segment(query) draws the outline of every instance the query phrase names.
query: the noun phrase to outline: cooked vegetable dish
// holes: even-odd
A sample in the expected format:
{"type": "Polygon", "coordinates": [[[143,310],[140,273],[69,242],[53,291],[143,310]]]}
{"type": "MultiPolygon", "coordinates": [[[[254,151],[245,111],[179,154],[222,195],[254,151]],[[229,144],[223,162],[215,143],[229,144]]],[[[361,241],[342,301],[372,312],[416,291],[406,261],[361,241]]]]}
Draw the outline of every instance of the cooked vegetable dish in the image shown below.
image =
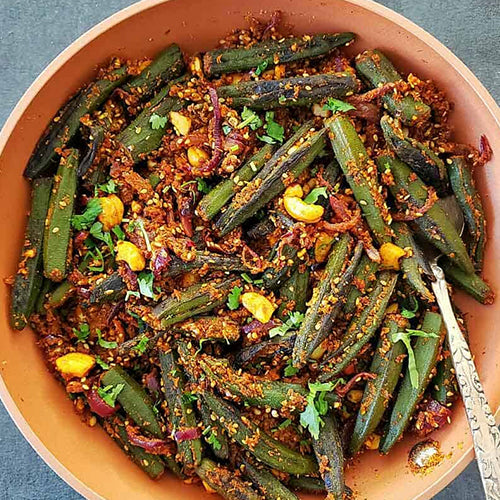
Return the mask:
{"type": "MultiPolygon", "coordinates": [[[[354,33],[333,33],[297,36],[285,34],[277,12],[268,24],[251,19],[249,27],[227,35],[214,50],[188,57],[173,43],[151,60],[129,61],[114,59],[61,109],[40,140],[24,172],[32,187],[31,208],[18,272],[12,279],[11,324],[17,330],[31,325],[50,371],[63,385],[81,419],[90,426],[100,425],[145,473],[156,480],[167,471],[229,499],[297,499],[295,491],[326,493],[331,500],[356,496],[344,482],[344,470],[356,454],[376,451],[386,455],[407,431],[424,436],[450,421],[451,407],[458,393],[443,323],[431,287],[425,259],[428,246],[436,249],[449,282],[485,305],[493,302],[493,292],[481,276],[486,241],[485,216],[471,173],[487,162],[492,154],[487,139],[481,136],[479,148],[454,142],[449,120],[452,106],[434,82],[398,72],[397,62],[375,49],[355,54],[354,33]],[[450,199],[461,208],[465,229],[456,227],[446,208],[450,199]]],[[[466,325],[458,308],[456,313],[465,333],[466,325]]]]}

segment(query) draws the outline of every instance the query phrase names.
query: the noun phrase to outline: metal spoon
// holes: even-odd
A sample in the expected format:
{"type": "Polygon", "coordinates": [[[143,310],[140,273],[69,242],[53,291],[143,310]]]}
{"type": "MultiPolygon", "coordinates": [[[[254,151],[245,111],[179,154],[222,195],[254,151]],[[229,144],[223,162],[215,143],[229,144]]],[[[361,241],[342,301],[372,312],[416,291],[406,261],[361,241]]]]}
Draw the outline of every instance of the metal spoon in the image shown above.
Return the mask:
{"type": "MultiPolygon", "coordinates": [[[[444,320],[455,372],[465,409],[472,436],[476,456],[485,494],[487,500],[500,500],[500,433],[486,398],[468,345],[464,338],[456,319],[451,303],[443,270],[438,264],[438,259],[442,256],[434,251],[423,247],[425,258],[424,269],[431,278],[431,285],[444,320]]],[[[464,225],[463,214],[454,197],[449,197],[442,200],[443,207],[461,235],[464,225]]]]}

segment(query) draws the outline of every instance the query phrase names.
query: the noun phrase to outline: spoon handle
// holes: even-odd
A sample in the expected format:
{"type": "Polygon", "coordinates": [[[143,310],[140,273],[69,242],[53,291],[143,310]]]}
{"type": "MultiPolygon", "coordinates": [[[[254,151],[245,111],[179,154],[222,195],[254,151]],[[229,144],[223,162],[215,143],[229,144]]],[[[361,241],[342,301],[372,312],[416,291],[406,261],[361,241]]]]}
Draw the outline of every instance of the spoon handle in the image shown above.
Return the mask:
{"type": "Polygon", "coordinates": [[[437,264],[431,262],[431,268],[436,279],[431,284],[447,329],[449,343],[456,375],[472,436],[480,474],[487,500],[500,500],[500,434],[484,393],[471,353],[454,315],[443,271],[437,264]]]}

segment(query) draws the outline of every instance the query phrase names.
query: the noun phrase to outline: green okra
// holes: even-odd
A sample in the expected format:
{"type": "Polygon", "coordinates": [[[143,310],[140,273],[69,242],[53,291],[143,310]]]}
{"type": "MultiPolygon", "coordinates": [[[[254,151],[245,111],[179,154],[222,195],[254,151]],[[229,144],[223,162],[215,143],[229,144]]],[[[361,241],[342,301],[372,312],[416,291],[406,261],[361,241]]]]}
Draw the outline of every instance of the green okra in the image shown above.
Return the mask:
{"type": "Polygon", "coordinates": [[[349,452],[352,456],[359,451],[370,434],[374,432],[381,420],[397,385],[403,366],[405,347],[402,342],[394,342],[391,336],[405,329],[408,325],[408,321],[398,315],[390,314],[386,317],[369,371],[377,376],[374,380],[367,380],[354,428],[349,445],[349,452]]]}
{"type": "Polygon", "coordinates": [[[306,77],[302,76],[293,77],[276,80],[256,80],[241,82],[227,86],[222,86],[217,89],[218,96],[227,100],[230,105],[237,108],[246,106],[255,109],[268,109],[292,106],[308,106],[331,97],[342,99],[358,91],[359,83],[354,74],[346,72],[333,74],[318,74],[306,77]]]}
{"type": "Polygon", "coordinates": [[[96,283],[91,290],[89,301],[91,304],[114,300],[124,293],[126,289],[126,285],[124,279],[117,273],[115,273],[110,276],[96,283]]]}
{"type": "Polygon", "coordinates": [[[443,161],[430,148],[419,142],[406,136],[400,126],[397,120],[386,115],[382,117],[380,124],[386,141],[389,146],[395,153],[400,160],[404,162],[427,184],[436,188],[439,193],[445,193],[447,189],[448,177],[446,167],[443,161]]]}
{"type": "Polygon", "coordinates": [[[310,272],[307,266],[304,270],[296,269],[291,276],[281,287],[279,291],[279,295],[282,302],[276,311],[276,315],[280,320],[285,321],[289,313],[293,311],[303,313],[306,309],[306,305],[308,293],[310,272]]]}
{"type": "Polygon", "coordinates": [[[142,101],[148,100],[156,91],[168,82],[180,76],[184,70],[184,62],[182,52],[177,44],[171,44],[159,53],[145,69],[139,74],[131,79],[122,86],[123,90],[136,96],[142,101]]]}
{"type": "MultiPolygon", "coordinates": [[[[403,79],[386,56],[378,50],[369,50],[359,54],[356,58],[356,69],[373,87],[379,87],[389,83],[395,83],[403,79]]],[[[429,119],[431,115],[431,108],[420,100],[416,99],[412,96],[399,97],[389,92],[382,98],[384,105],[393,116],[400,119],[406,125],[412,125],[429,119]]]]}
{"type": "Polygon", "coordinates": [[[424,208],[430,195],[429,189],[415,173],[403,162],[390,156],[382,156],[377,159],[378,167],[381,173],[391,174],[394,180],[389,187],[393,196],[396,200],[397,205],[404,210],[411,209],[415,214],[414,224],[420,229],[420,234],[424,237],[463,270],[468,273],[474,273],[474,267],[468,255],[465,245],[456,229],[444,210],[440,200],[435,201],[423,214],[417,211],[424,208]]]}
{"type": "Polygon", "coordinates": [[[289,356],[292,352],[296,336],[292,333],[287,333],[287,334],[264,340],[255,344],[248,345],[237,352],[234,359],[234,367],[241,367],[251,363],[257,364],[256,363],[263,359],[271,358],[275,358],[279,356],[289,356]]]}
{"type": "Polygon", "coordinates": [[[299,260],[297,256],[299,249],[295,246],[286,243],[281,246],[279,241],[272,250],[268,260],[272,264],[265,269],[262,276],[264,287],[267,289],[273,290],[279,288],[291,275],[299,265],[299,260]]]}
{"type": "Polygon", "coordinates": [[[62,157],[53,185],[45,227],[43,246],[43,253],[44,275],[53,281],[57,282],[61,281],[66,277],[68,269],[71,233],[71,224],[77,187],[77,171],[79,156],[78,150],[70,149],[67,156],[62,157]]]}
{"type": "Polygon", "coordinates": [[[453,362],[447,339],[445,340],[442,352],[443,358],[438,363],[436,369],[436,374],[431,383],[433,399],[445,406],[450,406],[452,402],[456,399],[459,393],[453,362]]]}
{"type": "Polygon", "coordinates": [[[49,293],[52,286],[52,282],[44,277],[40,288],[40,292],[37,298],[36,303],[34,310],[37,314],[44,315],[46,312],[45,304],[49,293]]]}
{"type": "Polygon", "coordinates": [[[318,468],[317,464],[313,457],[304,455],[289,448],[282,443],[274,439],[244,416],[232,405],[208,392],[204,392],[203,397],[214,415],[232,439],[263,463],[274,469],[291,474],[312,474],[317,472],[318,468]]]}
{"type": "Polygon", "coordinates": [[[441,317],[438,313],[427,312],[424,317],[421,330],[427,333],[435,334],[435,337],[419,337],[413,348],[418,376],[418,387],[413,387],[408,368],[407,369],[393,407],[386,433],[382,438],[379,449],[381,453],[387,454],[401,436],[408,425],[417,405],[424,393],[429,383],[432,372],[435,367],[440,348],[445,335],[445,328],[441,317]]]}
{"type": "MultiPolygon", "coordinates": [[[[197,427],[196,417],[194,412],[192,403],[186,398],[185,391],[185,384],[182,373],[175,358],[174,352],[170,350],[167,352],[160,352],[159,355],[165,398],[169,413],[169,421],[172,426],[173,433],[181,429],[197,427]]],[[[180,461],[186,466],[196,466],[200,464],[202,459],[202,444],[200,438],[182,441],[178,443],[178,453],[180,457],[180,461]]]]}
{"type": "Polygon", "coordinates": [[[325,484],[323,480],[315,477],[298,476],[296,477],[291,477],[288,483],[293,489],[305,492],[312,493],[325,493],[325,484]]]}
{"type": "Polygon", "coordinates": [[[424,258],[420,249],[416,243],[412,235],[408,226],[402,222],[396,222],[392,226],[395,236],[395,244],[406,251],[408,254],[401,259],[401,269],[405,279],[411,287],[420,297],[428,302],[435,302],[434,295],[429,289],[423,278],[423,267],[420,265],[424,258]]]}
{"type": "Polygon", "coordinates": [[[159,455],[154,455],[147,452],[142,448],[132,445],[128,438],[125,426],[123,423],[115,424],[107,423],[103,426],[110,435],[118,446],[126,453],[133,462],[137,465],[152,479],[156,480],[162,477],[165,471],[165,464],[159,455]]]}
{"type": "Polygon", "coordinates": [[[161,323],[160,329],[162,329],[179,322],[197,315],[211,311],[217,307],[221,306],[226,300],[233,287],[240,285],[241,281],[235,278],[230,278],[218,283],[205,283],[193,285],[180,293],[178,297],[172,296],[166,299],[153,308],[152,313],[153,318],[161,323]]]}
{"type": "Polygon", "coordinates": [[[313,449],[319,464],[321,464],[320,473],[325,484],[325,488],[328,494],[328,498],[334,500],[343,500],[345,491],[344,468],[344,460],[343,447],[336,420],[332,412],[322,417],[323,424],[320,428],[318,438],[312,438],[313,449]]]}
{"type": "Polygon", "coordinates": [[[246,185],[233,199],[229,206],[214,223],[222,237],[247,220],[285,189],[283,180],[286,175],[290,181],[297,178],[312,162],[325,146],[324,130],[316,131],[312,128],[312,122],[307,122],[278,150],[251,182],[246,185]]]}
{"type": "Polygon", "coordinates": [[[398,278],[397,274],[389,271],[385,271],[379,274],[377,285],[374,288],[369,297],[369,302],[359,315],[352,319],[343,338],[342,338],[340,347],[329,356],[321,365],[324,369],[319,379],[323,381],[338,375],[347,367],[378,330],[384,317],[386,309],[394,291],[398,278]]]}
{"type": "Polygon", "coordinates": [[[335,155],[344,173],[347,181],[353,192],[354,196],[361,207],[362,213],[376,240],[380,244],[391,242],[392,238],[392,232],[389,226],[389,212],[380,188],[377,176],[377,170],[373,162],[369,157],[364,145],[349,118],[345,115],[336,113],[324,122],[328,129],[331,142],[335,155]]]}
{"type": "Polygon", "coordinates": [[[295,61],[314,58],[326,55],[337,47],[350,43],[355,37],[354,33],[331,33],[308,36],[287,38],[279,40],[270,39],[255,43],[248,47],[224,48],[208,51],[203,58],[203,68],[206,75],[211,77],[226,73],[245,71],[262,66],[290,63],[295,61]]]}
{"type": "Polygon", "coordinates": [[[471,170],[467,164],[465,158],[455,156],[447,161],[448,175],[453,192],[462,210],[469,233],[471,237],[470,250],[471,255],[478,271],[481,271],[484,258],[484,254],[486,241],[486,222],[485,215],[480,196],[475,186],[471,170]]]}
{"type": "Polygon", "coordinates": [[[298,500],[298,497],[278,480],[272,473],[261,466],[251,463],[247,458],[242,458],[241,461],[244,467],[244,473],[260,491],[266,500],[298,500]]]}
{"type": "Polygon", "coordinates": [[[121,85],[128,78],[127,67],[123,66],[112,71],[104,77],[91,83],[67,103],[57,118],[53,120],[44,134],[39,141],[32,155],[24,172],[25,176],[29,178],[37,177],[45,173],[52,165],[58,156],[57,152],[66,147],[75,136],[80,127],[80,119],[85,115],[94,112],[106,101],[114,89],[121,85]]]}
{"type": "Polygon", "coordinates": [[[358,298],[369,292],[376,281],[376,275],[379,265],[376,261],[372,261],[365,253],[361,258],[360,262],[356,270],[353,281],[353,285],[350,290],[346,298],[343,310],[346,315],[352,314],[356,308],[358,298]]]}
{"type": "MultiPolygon", "coordinates": [[[[78,167],[77,172],[78,177],[84,177],[90,169],[104,140],[105,136],[105,131],[104,126],[98,125],[90,127],[89,138],[90,143],[87,152],[83,156],[78,167]]],[[[93,175],[88,177],[94,177],[93,175]]]]}
{"type": "Polygon", "coordinates": [[[274,145],[266,144],[255,154],[229,179],[223,180],[201,199],[197,207],[197,212],[204,220],[212,220],[220,211],[246,183],[252,180],[259,171],[271,157],[274,150],[274,145]]]}
{"type": "Polygon", "coordinates": [[[440,259],[440,265],[445,273],[446,278],[449,282],[463,290],[480,303],[488,305],[493,303],[495,297],[495,293],[491,288],[479,275],[472,273],[466,273],[447,259],[440,259]]]}
{"type": "Polygon", "coordinates": [[[206,443],[210,446],[214,455],[221,460],[227,460],[229,457],[229,444],[227,436],[225,432],[219,423],[211,419],[211,413],[205,402],[200,397],[198,400],[198,408],[204,427],[203,435],[206,443]]]}
{"type": "Polygon", "coordinates": [[[344,234],[333,246],[322,277],[315,290],[313,290],[312,297],[297,335],[292,356],[293,366],[300,368],[304,366],[312,353],[331,332],[333,324],[343,305],[343,300],[353,276],[355,268],[358,264],[362,254],[362,244],[358,245],[352,258],[354,266],[349,266],[349,257],[353,244],[353,238],[348,234],[344,234]]]}
{"type": "Polygon", "coordinates": [[[262,498],[251,486],[232,471],[225,467],[205,457],[200,465],[196,468],[196,472],[203,482],[207,484],[212,489],[218,493],[224,498],[228,500],[262,500],[262,498]]]}
{"type": "Polygon", "coordinates": [[[51,179],[44,178],[33,181],[31,207],[27,225],[19,264],[11,294],[10,323],[13,328],[21,330],[26,326],[28,319],[35,307],[43,281],[42,266],[42,258],[45,223],[49,207],[52,183],[51,179]]]}
{"type": "Polygon", "coordinates": [[[139,383],[134,379],[121,367],[117,365],[113,367],[103,374],[101,378],[101,383],[105,386],[114,386],[123,385],[122,390],[118,393],[117,400],[125,412],[142,430],[146,431],[156,438],[163,438],[164,434],[161,423],[157,419],[153,408],[153,404],[151,400],[139,383]]]}

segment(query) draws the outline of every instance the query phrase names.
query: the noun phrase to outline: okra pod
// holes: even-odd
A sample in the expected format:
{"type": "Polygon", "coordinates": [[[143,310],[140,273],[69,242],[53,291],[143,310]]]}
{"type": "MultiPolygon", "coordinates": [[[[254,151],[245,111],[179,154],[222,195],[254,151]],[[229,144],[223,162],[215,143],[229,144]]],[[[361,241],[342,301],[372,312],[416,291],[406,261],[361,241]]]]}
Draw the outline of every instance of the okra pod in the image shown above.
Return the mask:
{"type": "Polygon", "coordinates": [[[381,173],[391,174],[394,180],[389,187],[398,205],[401,209],[414,211],[414,222],[420,230],[421,235],[446,255],[458,266],[466,272],[473,273],[474,267],[469,257],[465,246],[452,221],[447,215],[443,208],[440,200],[435,201],[427,199],[431,196],[429,189],[415,173],[403,162],[390,156],[381,156],[376,160],[381,173]],[[425,206],[430,203],[430,207],[425,206]]]}
{"type": "Polygon", "coordinates": [[[123,90],[136,96],[142,101],[148,100],[157,90],[171,80],[180,76],[184,70],[184,62],[182,52],[177,44],[171,44],[157,55],[147,67],[139,74],[131,79],[122,86],[123,90]]]}
{"type": "MultiPolygon", "coordinates": [[[[309,357],[316,348],[327,336],[331,331],[333,323],[342,307],[342,291],[344,295],[348,285],[340,287],[341,279],[348,264],[350,252],[353,244],[353,238],[348,234],[343,234],[333,247],[322,277],[317,287],[313,290],[312,297],[296,337],[292,358],[293,366],[300,368],[306,364],[309,357]]],[[[362,247],[360,244],[353,259],[356,266],[362,254],[362,247]]]]}
{"type": "Polygon", "coordinates": [[[417,388],[412,386],[409,369],[407,369],[392,410],[387,432],[382,438],[379,449],[381,453],[387,454],[406,429],[417,405],[424,393],[429,383],[432,372],[435,367],[440,348],[445,335],[445,329],[440,315],[432,312],[426,312],[421,329],[427,333],[435,334],[437,337],[419,337],[413,348],[418,376],[417,388]]]}
{"type": "Polygon", "coordinates": [[[378,282],[369,297],[369,302],[359,315],[352,320],[342,340],[339,348],[330,356],[321,365],[324,370],[320,376],[320,380],[327,380],[341,373],[352,361],[377,331],[381,324],[389,302],[394,291],[398,276],[397,274],[389,271],[385,271],[379,274],[378,282]]]}
{"type": "Polygon", "coordinates": [[[323,149],[325,145],[324,130],[316,131],[312,128],[312,122],[307,122],[278,150],[251,182],[246,185],[233,199],[228,208],[220,215],[215,224],[221,235],[225,235],[233,229],[242,224],[275,197],[279,195],[285,188],[283,180],[286,176],[290,181],[297,178],[311,163],[323,149]]]}
{"type": "Polygon", "coordinates": [[[206,75],[211,77],[226,73],[245,71],[262,66],[290,63],[298,60],[316,58],[327,54],[337,47],[350,43],[355,37],[354,33],[346,33],[322,34],[300,37],[293,37],[280,40],[271,39],[256,43],[248,47],[225,48],[212,50],[206,53],[203,58],[203,68],[206,75]]]}
{"type": "Polygon", "coordinates": [[[276,315],[280,320],[285,321],[290,312],[295,311],[303,313],[306,309],[307,295],[309,284],[309,278],[310,274],[308,266],[303,270],[296,269],[288,280],[280,287],[279,295],[282,302],[278,308],[276,315]]]}
{"type": "Polygon", "coordinates": [[[93,82],[75,96],[72,100],[68,102],[59,116],[53,120],[44,134],[39,141],[32,155],[24,172],[24,176],[31,178],[40,176],[50,168],[53,162],[58,156],[57,152],[66,147],[75,136],[80,126],[80,120],[84,115],[92,113],[100,107],[110,95],[114,89],[121,85],[127,78],[127,67],[124,66],[113,71],[101,79],[93,82]]]}
{"type": "Polygon", "coordinates": [[[46,309],[45,307],[46,301],[52,285],[51,281],[45,278],[43,278],[42,284],[40,288],[40,292],[37,298],[34,310],[36,313],[42,315],[46,313],[46,309]]]}
{"type": "Polygon", "coordinates": [[[287,334],[283,336],[277,336],[268,340],[265,340],[258,343],[247,346],[238,351],[234,359],[234,366],[241,367],[250,363],[255,363],[262,359],[275,358],[279,356],[289,356],[292,352],[296,336],[292,334],[287,334]]]}
{"type": "MultiPolygon", "coordinates": [[[[182,429],[197,428],[197,424],[195,415],[191,402],[186,398],[184,388],[185,384],[182,373],[175,359],[173,351],[171,350],[167,352],[160,352],[159,355],[163,384],[165,392],[165,398],[169,413],[169,419],[174,433],[182,429]]],[[[180,462],[187,466],[196,466],[200,464],[202,459],[202,444],[200,439],[196,438],[178,442],[178,453],[180,456],[180,462]]]]}
{"type": "Polygon", "coordinates": [[[449,346],[446,338],[442,352],[443,357],[436,366],[436,374],[431,382],[432,390],[432,397],[441,404],[445,406],[450,406],[459,393],[453,362],[449,346]]]}
{"type": "Polygon", "coordinates": [[[231,438],[262,462],[272,468],[291,474],[314,474],[318,469],[316,461],[310,456],[304,455],[289,448],[270,436],[244,416],[232,405],[209,392],[205,392],[203,396],[212,412],[231,438]]]}
{"type": "Polygon", "coordinates": [[[380,124],[386,141],[389,147],[394,151],[398,158],[407,164],[426,184],[431,185],[436,188],[439,193],[445,193],[447,188],[448,178],[445,164],[430,148],[419,142],[406,136],[403,132],[398,122],[387,115],[382,117],[380,124]]]}
{"type": "MultiPolygon", "coordinates": [[[[178,111],[183,105],[181,100],[175,97],[170,97],[166,96],[155,104],[147,107],[116,137],[117,142],[121,144],[128,152],[133,161],[137,162],[146,155],[160,147],[162,139],[165,134],[165,126],[154,128],[150,120],[153,115],[157,115],[161,117],[168,117],[171,111],[178,111]]],[[[164,90],[165,95],[168,95],[168,91],[164,90]]]]}
{"type": "Polygon", "coordinates": [[[267,289],[273,290],[280,287],[291,275],[295,270],[299,264],[299,260],[297,256],[298,248],[290,244],[286,244],[280,245],[279,241],[272,250],[269,258],[270,266],[264,270],[262,277],[264,286],[267,289]],[[281,247],[280,251],[277,250],[281,247]]]}
{"type": "Polygon", "coordinates": [[[393,223],[392,227],[395,235],[395,241],[396,245],[405,250],[407,255],[402,258],[401,263],[401,268],[403,272],[403,276],[411,287],[420,297],[428,302],[434,302],[434,296],[426,284],[423,278],[423,268],[421,264],[424,258],[420,249],[416,243],[407,225],[401,221],[397,223],[393,223]]]}
{"type": "Polygon", "coordinates": [[[193,285],[180,293],[178,297],[174,296],[169,297],[153,308],[152,313],[154,320],[160,321],[161,329],[197,315],[208,312],[222,305],[225,301],[232,288],[240,284],[240,280],[231,278],[224,281],[216,283],[206,283],[193,285]]]}
{"type": "Polygon", "coordinates": [[[378,182],[376,167],[368,155],[364,145],[350,120],[347,116],[337,113],[324,122],[328,129],[331,142],[335,155],[341,167],[357,201],[360,205],[364,216],[376,240],[380,244],[391,242],[392,232],[389,226],[390,218],[389,212],[378,182]]]}
{"type": "Polygon", "coordinates": [[[440,265],[445,273],[446,278],[449,282],[463,290],[480,303],[488,305],[493,303],[495,297],[495,293],[490,287],[479,275],[472,273],[467,273],[452,263],[447,259],[441,259],[440,265]]]}
{"type": "Polygon", "coordinates": [[[204,316],[196,319],[189,320],[177,325],[173,328],[174,331],[184,333],[197,342],[216,341],[227,343],[225,344],[236,342],[240,339],[240,325],[235,321],[225,316],[204,316]]]}
{"type": "Polygon", "coordinates": [[[480,196],[475,186],[471,171],[464,157],[452,157],[447,163],[448,175],[453,192],[462,210],[467,227],[472,240],[470,246],[470,253],[479,272],[482,268],[486,239],[486,224],[485,215],[480,196]]]}
{"type": "Polygon", "coordinates": [[[68,270],[71,230],[71,220],[73,212],[77,186],[77,171],[79,155],[78,150],[70,149],[67,156],[61,157],[60,165],[56,174],[49,205],[45,228],[43,248],[44,275],[53,281],[59,282],[65,278],[68,270]]]}
{"type": "Polygon", "coordinates": [[[254,464],[244,457],[241,461],[244,467],[243,471],[262,494],[266,500],[298,500],[298,497],[281,483],[274,475],[263,467],[254,464]]]}
{"type": "Polygon", "coordinates": [[[42,256],[45,221],[48,210],[52,183],[51,179],[44,178],[33,181],[31,207],[26,230],[19,264],[11,294],[12,299],[10,311],[10,325],[17,330],[22,330],[26,325],[29,317],[33,311],[41,288],[43,279],[42,270],[42,256]]]}
{"type": "Polygon", "coordinates": [[[268,109],[292,106],[309,106],[330,97],[341,99],[354,93],[359,90],[359,83],[354,74],[353,73],[319,74],[305,77],[301,76],[287,78],[276,80],[268,80],[246,81],[227,86],[222,86],[217,89],[218,96],[227,100],[230,105],[236,108],[247,107],[255,109],[268,109]]]}
{"type": "Polygon", "coordinates": [[[348,293],[343,310],[346,315],[352,314],[356,308],[358,298],[369,292],[376,281],[376,274],[379,265],[373,261],[365,254],[361,258],[360,262],[356,270],[353,281],[353,285],[348,293]]]}
{"type": "Polygon", "coordinates": [[[53,309],[57,308],[63,305],[74,293],[75,289],[71,282],[66,280],[57,285],[57,287],[49,294],[47,302],[48,306],[53,309]]]}
{"type": "Polygon", "coordinates": [[[212,451],[216,457],[222,460],[227,460],[229,457],[229,444],[226,433],[218,422],[212,420],[210,416],[211,412],[204,401],[200,397],[198,400],[198,409],[204,425],[204,429],[203,433],[206,443],[211,447],[212,451]]]}
{"type": "Polygon", "coordinates": [[[218,493],[224,498],[228,500],[261,500],[261,496],[246,482],[244,481],[232,471],[225,467],[214,462],[208,458],[204,458],[200,465],[196,468],[196,472],[203,482],[207,484],[211,489],[218,493]]]}
{"type": "Polygon", "coordinates": [[[298,476],[296,477],[291,477],[288,483],[293,489],[305,492],[312,493],[325,493],[325,484],[323,480],[315,477],[298,476]]]}
{"type": "Polygon", "coordinates": [[[270,158],[274,149],[274,145],[266,144],[254,155],[229,179],[223,180],[201,199],[197,207],[197,212],[204,220],[210,220],[217,215],[224,205],[233,198],[234,195],[248,182],[252,180],[259,171],[270,158]]]}
{"type": "Polygon", "coordinates": [[[142,429],[157,438],[163,438],[164,434],[161,424],[157,419],[153,408],[153,404],[151,400],[139,383],[134,379],[121,367],[117,365],[110,369],[102,375],[101,381],[104,386],[123,386],[118,394],[117,400],[131,419],[142,429]]]}
{"type": "Polygon", "coordinates": [[[349,445],[349,452],[352,456],[359,451],[367,438],[378,426],[393,394],[399,379],[403,365],[405,348],[402,342],[394,342],[391,337],[408,326],[408,321],[398,314],[388,314],[384,322],[369,372],[376,375],[375,379],[367,381],[354,428],[349,445]]]}
{"type": "Polygon", "coordinates": [[[320,473],[325,484],[325,488],[328,494],[328,498],[334,500],[343,500],[345,491],[344,470],[344,459],[342,443],[335,418],[330,411],[328,414],[323,417],[323,424],[320,428],[318,438],[312,438],[313,449],[320,466],[320,473]]]}
{"type": "MultiPolygon", "coordinates": [[[[401,81],[402,78],[387,57],[378,50],[369,50],[359,54],[356,58],[356,69],[363,77],[375,87],[379,87],[385,84],[401,81]]],[[[429,119],[431,115],[431,108],[420,100],[418,100],[411,96],[399,97],[393,94],[386,94],[382,99],[385,106],[393,116],[400,119],[407,125],[412,125],[429,119]]]]}
{"type": "Polygon", "coordinates": [[[89,301],[91,304],[114,300],[124,293],[126,289],[126,285],[124,279],[117,273],[115,273],[110,276],[96,283],[91,290],[89,301]]]}

